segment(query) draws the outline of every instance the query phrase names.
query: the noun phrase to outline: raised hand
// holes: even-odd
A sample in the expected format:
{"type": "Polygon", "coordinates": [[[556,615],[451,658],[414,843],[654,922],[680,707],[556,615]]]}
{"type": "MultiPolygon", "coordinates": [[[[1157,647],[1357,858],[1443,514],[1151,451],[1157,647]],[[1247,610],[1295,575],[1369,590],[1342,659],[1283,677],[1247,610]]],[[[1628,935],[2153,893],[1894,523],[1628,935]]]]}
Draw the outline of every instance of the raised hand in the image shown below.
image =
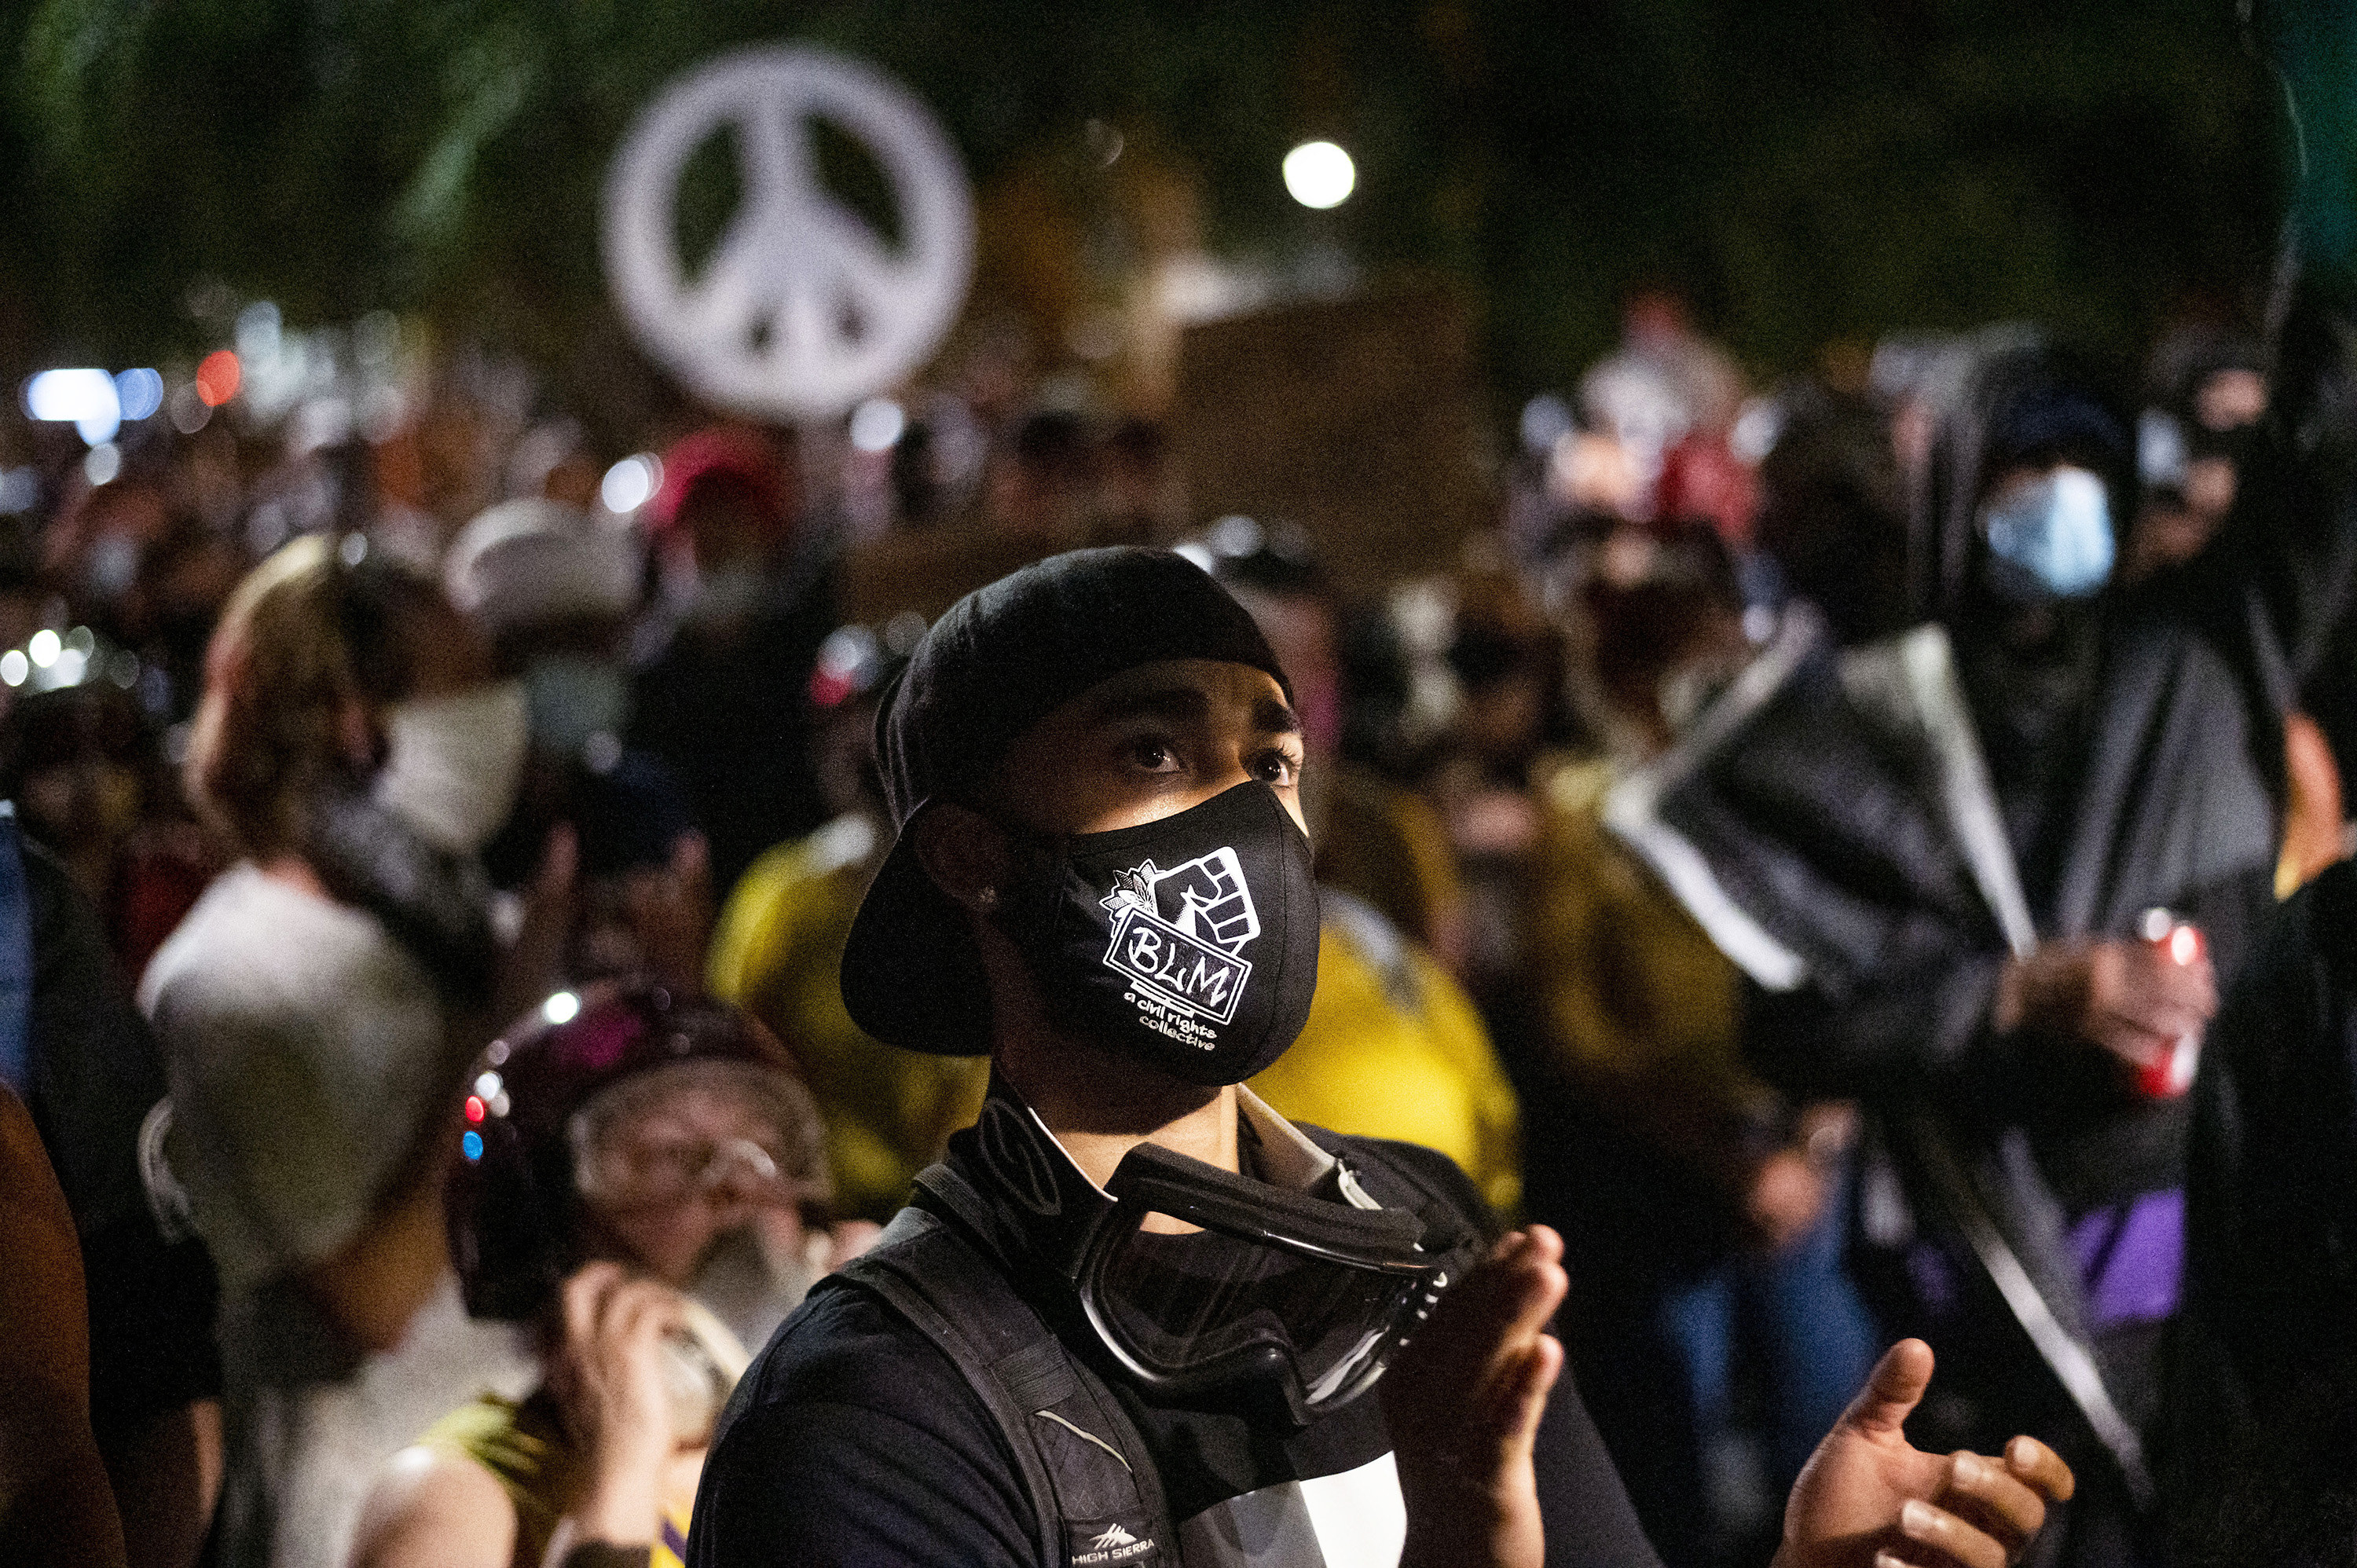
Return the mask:
{"type": "Polygon", "coordinates": [[[2176,961],[2162,944],[2127,939],[2042,945],[2026,958],[2009,961],[2000,983],[1994,1021],[2002,1031],[2019,1028],[2095,1046],[2134,1068],[2150,1067],[2181,1037],[2199,1036],[2219,1006],[2214,972],[2206,953],[2189,964],[2176,961]]]}
{"type": "Polygon", "coordinates": [[[562,1295],[564,1342],[550,1365],[549,1386],[576,1442],[588,1457],[588,1494],[570,1513],[577,1538],[627,1546],[652,1542],[659,1526],[665,1473],[675,1447],[671,1400],[661,1349],[662,1337],[681,1323],[681,1297],[654,1279],[629,1276],[618,1264],[600,1262],[586,1265],[565,1283],[562,1295]]]}
{"type": "Polygon", "coordinates": [[[1408,1520],[1402,1568],[1540,1568],[1546,1552],[1531,1455],[1548,1393],[1563,1364],[1563,1348],[1544,1328],[1567,1290],[1560,1237],[1546,1227],[1503,1237],[1491,1256],[1451,1290],[1379,1383],[1408,1520]]]}
{"type": "Polygon", "coordinates": [[[627,874],[624,888],[624,912],[647,972],[667,983],[690,993],[702,990],[705,953],[716,919],[707,843],[700,832],[690,831],[674,841],[668,862],[661,867],[640,867],[627,874]]]}
{"type": "Polygon", "coordinates": [[[524,892],[520,926],[500,961],[490,1023],[495,1028],[538,1004],[561,983],[565,949],[576,921],[579,862],[578,840],[570,825],[559,825],[547,835],[540,865],[524,892]]]}
{"type": "Polygon", "coordinates": [[[1934,1356],[1922,1341],[1907,1338],[1887,1351],[1862,1391],[1813,1454],[1791,1494],[1777,1568],[1996,1568],[2017,1562],[2044,1523],[2048,1504],[2069,1498],[2075,1484],[2068,1466],[2045,1444],[2027,1436],[2014,1437],[2002,1458],[1963,1452],[1943,1456],[1917,1451],[1906,1440],[1902,1424],[1930,1385],[1934,1356]]]}

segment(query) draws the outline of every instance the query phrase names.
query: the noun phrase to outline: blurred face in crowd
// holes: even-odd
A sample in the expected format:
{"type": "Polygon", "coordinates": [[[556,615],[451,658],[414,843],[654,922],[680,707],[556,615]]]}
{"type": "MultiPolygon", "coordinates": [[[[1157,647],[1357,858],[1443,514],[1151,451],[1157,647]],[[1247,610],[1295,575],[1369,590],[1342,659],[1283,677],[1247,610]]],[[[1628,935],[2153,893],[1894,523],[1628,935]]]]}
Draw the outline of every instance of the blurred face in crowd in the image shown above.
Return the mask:
{"type": "Polygon", "coordinates": [[[2216,371],[2203,381],[2195,397],[2195,414],[2201,426],[2214,433],[2224,433],[2255,423],[2265,411],[2267,399],[2265,379],[2255,370],[2233,368],[2216,371]]]}
{"type": "Polygon", "coordinates": [[[1309,595],[1271,594],[1233,583],[1225,585],[1254,618],[1291,682],[1306,753],[1316,757],[1330,757],[1340,750],[1342,724],[1341,676],[1333,617],[1324,602],[1309,595]]]}
{"type": "Polygon", "coordinates": [[[91,754],[27,773],[16,798],[31,823],[48,842],[63,846],[68,853],[82,847],[111,849],[136,826],[143,793],[138,775],[132,768],[104,755],[91,754]]]}
{"type": "Polygon", "coordinates": [[[404,613],[398,633],[408,676],[407,687],[393,703],[371,703],[355,694],[347,701],[339,726],[348,759],[364,775],[382,765],[391,745],[387,725],[393,708],[474,693],[492,683],[498,677],[490,647],[468,619],[436,595],[404,613]]]}
{"type": "Polygon", "coordinates": [[[1095,486],[1092,455],[1077,423],[1050,416],[1031,421],[1018,435],[1011,448],[994,456],[986,481],[987,513],[994,526],[1005,533],[1056,544],[1078,542],[1086,532],[1095,486]]]}
{"type": "Polygon", "coordinates": [[[2101,589],[2113,575],[2117,550],[2111,489],[2094,469],[2066,458],[2015,465],[1998,473],[1988,487],[1979,512],[1989,583],[2002,598],[2036,608],[2053,601],[2081,600],[2101,589]]]}
{"type": "Polygon", "coordinates": [[[266,863],[301,854],[308,833],[308,793],[365,780],[386,808],[411,815],[413,828],[448,838],[451,851],[480,849],[511,804],[513,756],[521,754],[522,707],[484,692],[494,673],[485,643],[435,585],[350,551],[350,543],[311,535],[282,548],[241,583],[209,644],[204,689],[189,739],[186,764],[190,792],[203,812],[244,852],[266,863]]]}
{"type": "MultiPolygon", "coordinates": [[[[2212,448],[2190,456],[2180,484],[2155,489],[2136,520],[2126,574],[2132,578],[2193,559],[2206,547],[2233,508],[2240,476],[2233,457],[2212,448]]],[[[2266,412],[2266,393],[2265,380],[2254,370],[2233,368],[2216,371],[2203,381],[2193,396],[2194,423],[2210,437],[2226,436],[2255,423],[2266,412]]]]}
{"type": "Polygon", "coordinates": [[[140,764],[140,716],[128,695],[105,683],[34,698],[9,716],[10,743],[17,751],[15,800],[27,828],[59,854],[85,894],[102,908],[115,897],[116,855],[139,827],[147,788],[140,764]]]}
{"type": "Polygon", "coordinates": [[[496,678],[490,647],[468,618],[437,596],[421,608],[404,631],[410,660],[411,685],[404,700],[419,700],[455,694],[486,685],[496,678]]]}
{"type": "Polygon", "coordinates": [[[707,575],[735,567],[757,565],[767,558],[777,527],[750,487],[726,475],[714,475],[697,486],[680,508],[679,522],[691,543],[698,571],[707,575]]]}
{"type": "Polygon", "coordinates": [[[809,1162],[809,1151],[798,1152],[762,1087],[766,1069],[748,1064],[697,1062],[665,1068],[625,1080],[596,1098],[579,1113],[575,1129],[577,1178],[604,1253],[628,1260],[674,1287],[688,1288],[725,1236],[749,1228],[758,1232],[762,1249],[782,1258],[799,1255],[803,1240],[800,1204],[809,1195],[794,1173],[809,1162]]]}

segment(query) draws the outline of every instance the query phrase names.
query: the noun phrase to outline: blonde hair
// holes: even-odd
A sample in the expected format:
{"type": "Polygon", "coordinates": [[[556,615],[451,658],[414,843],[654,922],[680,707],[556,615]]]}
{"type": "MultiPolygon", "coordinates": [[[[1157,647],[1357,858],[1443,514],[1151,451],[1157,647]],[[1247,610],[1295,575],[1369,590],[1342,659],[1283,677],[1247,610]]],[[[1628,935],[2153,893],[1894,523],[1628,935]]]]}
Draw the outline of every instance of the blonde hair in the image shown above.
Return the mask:
{"type": "Polygon", "coordinates": [[[409,682],[409,662],[401,635],[403,612],[436,597],[432,584],[366,555],[359,566],[347,565],[338,539],[312,534],[285,545],[251,572],[233,592],[208,647],[205,688],[194,718],[183,772],[188,795],[202,817],[250,856],[263,857],[300,847],[305,800],[353,765],[344,744],[343,725],[352,704],[397,701],[409,682]]]}

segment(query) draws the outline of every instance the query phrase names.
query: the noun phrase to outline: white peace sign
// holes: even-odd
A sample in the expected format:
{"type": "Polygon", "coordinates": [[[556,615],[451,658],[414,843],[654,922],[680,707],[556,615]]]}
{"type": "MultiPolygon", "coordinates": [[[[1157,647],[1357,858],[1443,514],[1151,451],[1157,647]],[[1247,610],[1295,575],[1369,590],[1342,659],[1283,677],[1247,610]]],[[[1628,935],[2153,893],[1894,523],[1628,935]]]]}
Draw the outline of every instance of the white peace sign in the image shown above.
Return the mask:
{"type": "Polygon", "coordinates": [[[748,414],[793,419],[834,416],[897,381],[927,360],[956,317],[969,279],[974,241],[973,197],[954,149],[924,105],[891,81],[858,62],[807,48],[742,49],[709,61],[671,84],[641,115],[611,167],[606,196],[605,257],[618,303],[648,348],[699,394],[748,414]],[[689,156],[718,129],[733,123],[738,133],[745,196],[698,278],[686,278],[673,241],[676,185],[689,156]],[[812,149],[808,121],[822,117],[856,137],[877,159],[893,189],[903,242],[895,249],[825,188],[812,149]]]}

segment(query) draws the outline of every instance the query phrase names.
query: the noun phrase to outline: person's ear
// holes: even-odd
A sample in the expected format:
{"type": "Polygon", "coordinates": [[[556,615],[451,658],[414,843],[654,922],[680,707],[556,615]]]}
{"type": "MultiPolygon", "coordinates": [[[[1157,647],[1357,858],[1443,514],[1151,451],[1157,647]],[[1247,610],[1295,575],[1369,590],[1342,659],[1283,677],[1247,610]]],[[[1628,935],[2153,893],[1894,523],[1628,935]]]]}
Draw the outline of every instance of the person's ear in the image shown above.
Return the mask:
{"type": "Polygon", "coordinates": [[[952,802],[942,802],[926,811],[916,823],[915,850],[920,862],[936,885],[953,901],[976,914],[987,914],[997,908],[1012,886],[1016,869],[1013,848],[1004,829],[974,810],[952,802]]]}

